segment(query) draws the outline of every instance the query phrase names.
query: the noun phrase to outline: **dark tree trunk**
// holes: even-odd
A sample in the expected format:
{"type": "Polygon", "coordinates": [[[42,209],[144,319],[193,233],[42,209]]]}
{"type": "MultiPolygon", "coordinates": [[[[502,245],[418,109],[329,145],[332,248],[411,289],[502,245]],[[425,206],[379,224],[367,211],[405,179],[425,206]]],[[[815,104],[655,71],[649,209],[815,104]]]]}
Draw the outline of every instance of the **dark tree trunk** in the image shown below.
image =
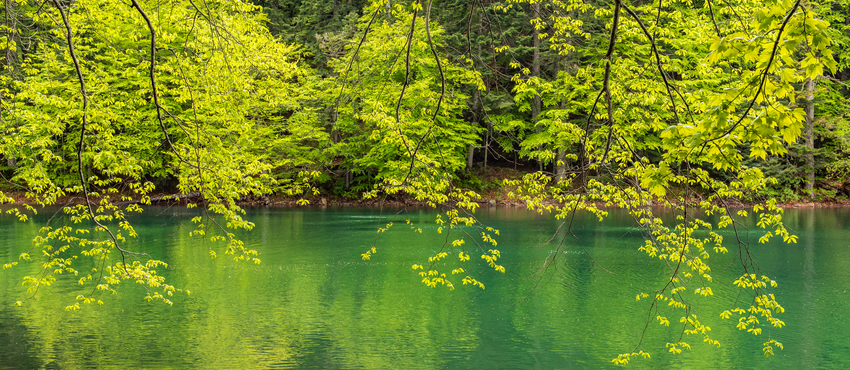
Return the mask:
{"type": "MultiPolygon", "coordinates": [[[[472,98],[473,100],[471,108],[472,118],[472,125],[477,128],[480,121],[478,111],[478,102],[480,94],[478,90],[476,90],[472,98]]],[[[468,145],[467,162],[466,168],[469,170],[472,170],[473,164],[473,160],[474,150],[476,146],[476,143],[472,143],[468,145]]]]}
{"type": "MultiPolygon", "coordinates": [[[[539,31],[535,26],[533,33],[533,47],[532,72],[532,77],[539,78],[540,76],[540,54],[539,31]]],[[[532,109],[531,116],[532,124],[537,125],[538,117],[541,111],[541,98],[536,93],[532,101],[532,109]]],[[[538,18],[540,13],[540,2],[533,3],[533,11],[532,18],[538,18]]],[[[539,170],[543,171],[543,163],[542,159],[538,159],[539,170]]],[[[542,128],[536,126],[536,132],[538,133],[542,132],[542,128]]],[[[544,145],[539,148],[544,150],[544,145]]]]}
{"type": "Polygon", "coordinates": [[[807,79],[805,83],[806,94],[806,107],[805,144],[807,151],[805,157],[806,161],[807,181],[805,187],[806,192],[810,198],[814,197],[815,170],[814,149],[814,98],[815,80],[811,79],[807,79]]]}
{"type": "MultiPolygon", "coordinates": [[[[554,166],[555,179],[556,183],[562,182],[566,177],[567,168],[566,157],[566,148],[562,147],[555,147],[556,151],[557,149],[554,166]]],[[[565,109],[568,102],[565,100],[561,102],[560,107],[561,109],[565,109]]],[[[559,145],[563,146],[563,142],[559,145]]]]}

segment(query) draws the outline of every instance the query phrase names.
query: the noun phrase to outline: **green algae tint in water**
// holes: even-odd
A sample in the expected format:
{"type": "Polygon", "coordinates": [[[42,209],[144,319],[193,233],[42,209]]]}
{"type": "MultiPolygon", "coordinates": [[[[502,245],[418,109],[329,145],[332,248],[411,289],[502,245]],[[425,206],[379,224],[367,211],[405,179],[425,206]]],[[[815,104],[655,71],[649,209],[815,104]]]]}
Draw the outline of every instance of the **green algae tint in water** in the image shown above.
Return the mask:
{"type": "MultiPolygon", "coordinates": [[[[75,278],[62,277],[19,309],[11,304],[26,297],[20,279],[38,272],[38,263],[24,264],[0,272],[0,368],[155,368],[452,369],[469,368],[538,369],[614,367],[609,360],[633,349],[647,314],[648,301],[635,302],[635,294],[663,286],[666,269],[637,250],[642,237],[623,214],[615,214],[602,223],[583,215],[573,228],[595,260],[615,276],[594,265],[582,247],[568,240],[559,256],[558,270],[532,291],[536,280],[528,278],[557,245],[537,247],[550,239],[558,224],[553,218],[515,209],[486,209],[479,211],[480,220],[501,230],[498,247],[507,272],[503,275],[477,263],[466,264],[487,290],[461,285],[459,276],[453,278],[457,290],[425,287],[410,267],[437,253],[446,235],[437,234],[433,212],[415,210],[406,214],[368,209],[251,210],[248,217],[257,224],[253,232],[242,234],[248,246],[259,251],[263,264],[236,263],[222,253],[217,260],[208,258],[209,245],[188,236],[192,210],[152,208],[133,219],[140,236],[127,248],[145,251],[170,264],[162,273],[170,283],[193,293],[175,295],[173,307],[143,301],[144,288],[124,282],[117,295],[100,295],[106,304],[68,313],[64,309],[80,291],[75,278]],[[395,226],[378,237],[378,252],[367,262],[359,256],[373,246],[376,229],[392,221],[395,226]],[[423,231],[410,230],[407,218],[423,231]]],[[[652,323],[643,347],[653,358],[632,360],[633,368],[842,368],[850,357],[850,263],[850,212],[841,209],[787,210],[786,224],[800,236],[798,244],[751,245],[763,272],[781,284],[774,292],[787,311],[779,316],[788,326],[771,334],[786,347],[768,359],[760,351],[767,335],[754,336],[735,329],[735,319],[721,320],[718,315],[736,299],[731,283],[739,272],[731,245],[729,256],[712,256],[714,298],[691,297],[721,348],[710,347],[694,336],[684,338],[694,349],[675,356],[666,352],[665,343],[678,341],[676,316],[670,315],[671,329],[652,323]]],[[[41,215],[23,224],[6,215],[0,217],[0,258],[4,263],[31,249],[31,239],[48,216],[41,215]]],[[[464,246],[475,262],[479,256],[470,240],[464,246]]],[[[754,244],[761,233],[754,230],[748,237],[754,244]]],[[[448,272],[455,267],[450,261],[440,269],[448,272]]],[[[91,268],[79,260],[78,271],[91,268]]]]}

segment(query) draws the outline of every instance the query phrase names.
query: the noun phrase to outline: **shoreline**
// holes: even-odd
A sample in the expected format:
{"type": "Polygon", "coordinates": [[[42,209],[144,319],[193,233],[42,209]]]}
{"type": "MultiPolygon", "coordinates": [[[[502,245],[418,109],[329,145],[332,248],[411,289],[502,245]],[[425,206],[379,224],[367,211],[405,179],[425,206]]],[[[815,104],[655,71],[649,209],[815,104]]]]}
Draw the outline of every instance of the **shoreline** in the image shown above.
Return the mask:
{"type": "MultiPolygon", "coordinates": [[[[430,208],[426,202],[418,201],[408,196],[394,196],[390,199],[352,199],[329,196],[316,196],[303,198],[310,202],[305,205],[298,204],[299,199],[289,198],[274,193],[263,197],[247,196],[236,202],[242,208],[298,208],[302,207],[313,208],[335,207],[346,208],[372,208],[381,207],[402,208],[407,207],[430,208]]],[[[490,191],[482,195],[481,200],[477,201],[479,208],[500,207],[525,207],[525,202],[517,199],[510,199],[506,192],[498,193],[490,191]]],[[[822,201],[803,201],[778,203],[776,204],[785,209],[816,208],[850,208],[850,200],[829,199],[822,201]]],[[[2,204],[11,207],[28,205],[38,207],[35,203],[28,202],[24,192],[14,191],[2,191],[5,195],[15,200],[15,202],[2,204]]],[[[151,198],[161,198],[150,205],[186,205],[189,198],[184,197],[177,200],[161,200],[162,197],[176,196],[178,194],[158,193],[151,195],[151,198]]],[[[59,207],[84,204],[83,198],[76,196],[66,196],[50,206],[59,207]]],[[[735,199],[730,208],[735,209],[751,208],[755,203],[744,203],[735,199]]],[[[596,203],[599,208],[618,208],[613,206],[607,207],[602,204],[596,203]]],[[[118,206],[137,202],[115,202],[118,206]]],[[[555,205],[557,202],[547,201],[545,205],[555,205]]]]}

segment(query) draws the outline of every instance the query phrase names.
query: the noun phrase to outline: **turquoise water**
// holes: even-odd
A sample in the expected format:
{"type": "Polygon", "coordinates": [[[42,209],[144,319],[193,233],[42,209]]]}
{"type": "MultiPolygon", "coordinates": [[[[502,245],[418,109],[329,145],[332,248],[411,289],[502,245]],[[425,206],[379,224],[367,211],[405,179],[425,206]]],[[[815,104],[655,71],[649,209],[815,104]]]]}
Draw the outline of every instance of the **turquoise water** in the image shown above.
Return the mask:
{"type": "MultiPolygon", "coordinates": [[[[248,210],[256,229],[242,235],[248,247],[259,251],[262,265],[232,261],[219,251],[219,259],[208,258],[209,245],[189,236],[189,219],[197,213],[180,208],[151,208],[133,220],[140,235],[127,248],[141,250],[170,263],[161,273],[174,285],[192,292],[173,296],[174,306],[145,302],[143,288],[125,283],[116,295],[99,295],[106,305],[69,313],[64,310],[79,292],[77,278],[61,279],[18,309],[11,304],[26,297],[20,278],[40,270],[36,262],[0,272],[0,368],[189,368],[406,369],[539,369],[612,367],[611,359],[634,348],[646,321],[649,301],[635,302],[635,294],[664,286],[666,267],[636,249],[643,242],[639,231],[622,215],[614,214],[604,222],[582,216],[573,227],[585,248],[568,239],[558,254],[557,272],[551,268],[539,283],[531,276],[558,244],[538,247],[551,238],[559,223],[552,218],[509,207],[479,210],[478,218],[502,231],[498,239],[505,275],[478,263],[466,265],[487,289],[463,286],[455,276],[456,290],[425,287],[410,267],[437,253],[446,235],[437,233],[433,212],[425,210],[332,209],[266,209],[248,210]],[[392,220],[394,227],[377,237],[377,253],[367,262],[359,256],[375,244],[375,230],[392,220]],[[404,223],[409,218],[422,234],[404,223]]],[[[653,358],[632,361],[633,368],[843,368],[850,357],[850,264],[850,211],[843,209],[787,210],[786,223],[800,238],[798,244],[754,244],[761,232],[750,231],[751,249],[763,272],[781,284],[774,292],[787,311],[779,316],[787,326],[770,334],[786,348],[765,359],[761,349],[767,334],[756,336],[735,330],[735,320],[721,320],[718,314],[732,305],[737,293],[731,283],[739,273],[732,247],[728,256],[712,256],[714,298],[690,298],[721,348],[710,347],[697,336],[685,337],[693,348],[677,355],[667,354],[665,343],[678,341],[678,316],[670,314],[671,328],[651,324],[642,346],[653,358]]],[[[35,220],[23,224],[6,215],[0,216],[0,261],[6,263],[31,247],[30,239],[49,215],[43,213],[35,220]]],[[[476,261],[479,255],[469,239],[464,247],[476,261]]],[[[440,266],[447,272],[457,266],[449,263],[440,266]]]]}

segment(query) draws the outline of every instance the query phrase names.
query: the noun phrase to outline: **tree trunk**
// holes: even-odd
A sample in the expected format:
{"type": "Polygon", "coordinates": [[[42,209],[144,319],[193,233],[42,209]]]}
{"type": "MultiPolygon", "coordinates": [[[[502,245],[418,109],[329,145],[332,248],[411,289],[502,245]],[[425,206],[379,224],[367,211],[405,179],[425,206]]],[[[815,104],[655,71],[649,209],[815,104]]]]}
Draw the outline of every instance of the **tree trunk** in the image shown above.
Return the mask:
{"type": "Polygon", "coordinates": [[[487,131],[485,135],[485,141],[483,146],[484,150],[484,168],[486,169],[488,165],[489,147],[490,142],[492,134],[492,126],[489,120],[487,122],[487,131]]]}
{"type": "Polygon", "coordinates": [[[567,171],[566,164],[566,151],[562,149],[557,151],[555,159],[555,177],[556,183],[560,183],[565,180],[567,171]]]}
{"type": "MultiPolygon", "coordinates": [[[[540,76],[540,55],[539,32],[538,28],[535,26],[533,33],[533,48],[532,71],[532,77],[539,78],[540,76]]],[[[542,132],[542,128],[538,127],[537,126],[538,117],[541,111],[541,97],[536,93],[532,101],[532,109],[531,116],[532,124],[537,128],[534,130],[538,133],[542,132]]],[[[540,2],[535,2],[533,5],[533,13],[532,18],[539,18],[540,10],[540,2]]],[[[543,162],[541,158],[538,158],[539,171],[543,171],[543,162]]],[[[545,147],[541,145],[540,150],[543,150],[545,147]]]]}
{"type": "MultiPolygon", "coordinates": [[[[560,147],[560,148],[556,146],[556,153],[555,162],[553,166],[553,170],[555,174],[555,178],[556,184],[561,183],[566,177],[567,168],[566,157],[566,147],[560,147]]],[[[568,102],[565,100],[563,100],[560,105],[560,109],[565,109],[568,102]]],[[[560,142],[561,146],[565,146],[563,142],[560,142]]]]}
{"type": "MultiPolygon", "coordinates": [[[[474,93],[472,98],[473,100],[471,108],[472,118],[472,125],[477,128],[479,121],[478,106],[478,102],[480,94],[477,89],[474,93]]],[[[475,143],[471,143],[468,147],[467,162],[466,168],[471,171],[473,166],[473,157],[474,153],[475,143]]]]}
{"type": "Polygon", "coordinates": [[[806,107],[805,144],[807,151],[805,157],[806,161],[807,181],[805,189],[810,198],[814,198],[815,169],[814,152],[814,98],[815,80],[811,79],[807,79],[805,83],[806,94],[806,107]]]}

